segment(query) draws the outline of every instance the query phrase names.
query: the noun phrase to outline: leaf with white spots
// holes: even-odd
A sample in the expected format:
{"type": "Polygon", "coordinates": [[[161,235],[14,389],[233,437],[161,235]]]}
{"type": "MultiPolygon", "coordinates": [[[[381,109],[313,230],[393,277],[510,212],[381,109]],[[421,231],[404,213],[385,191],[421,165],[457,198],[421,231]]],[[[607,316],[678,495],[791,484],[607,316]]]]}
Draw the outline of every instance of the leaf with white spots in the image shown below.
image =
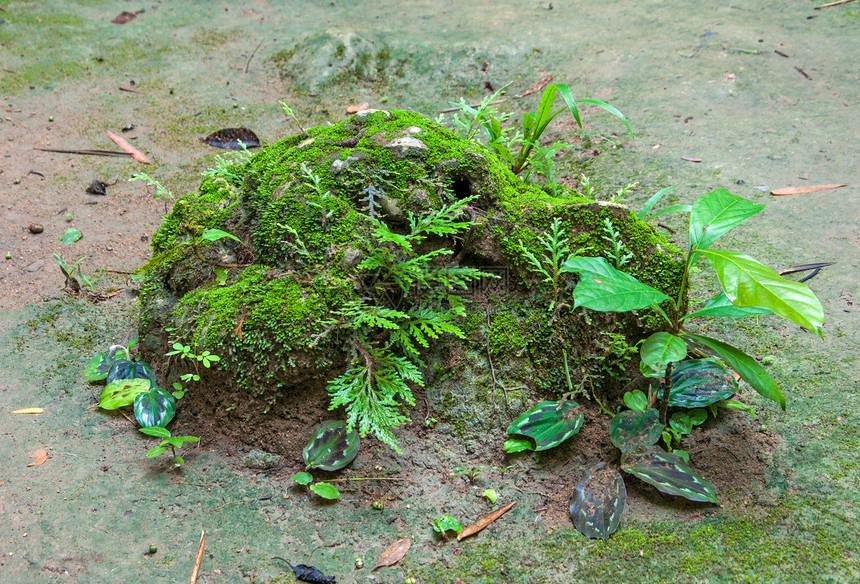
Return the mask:
{"type": "Polygon", "coordinates": [[[576,528],[581,533],[590,538],[608,539],[618,528],[624,510],[627,494],[623,479],[617,471],[606,467],[604,463],[599,463],[587,471],[575,488],[570,508],[570,514],[576,528]]]}
{"type": "Polygon", "coordinates": [[[303,455],[307,469],[318,468],[329,471],[339,470],[347,465],[354,459],[358,452],[360,444],[359,434],[354,430],[348,430],[344,421],[327,421],[317,427],[313,436],[303,450],[303,455]]]}
{"type": "Polygon", "coordinates": [[[507,429],[508,434],[516,434],[526,436],[535,442],[534,450],[539,451],[555,447],[579,431],[584,421],[584,416],[576,402],[568,400],[561,402],[544,401],[520,415],[507,429]]]}
{"type": "Polygon", "coordinates": [[[700,476],[679,456],[661,450],[653,446],[640,448],[624,454],[621,463],[622,470],[656,487],[659,491],[671,495],[682,496],[692,501],[718,503],[716,492],[714,485],[700,476]]]}

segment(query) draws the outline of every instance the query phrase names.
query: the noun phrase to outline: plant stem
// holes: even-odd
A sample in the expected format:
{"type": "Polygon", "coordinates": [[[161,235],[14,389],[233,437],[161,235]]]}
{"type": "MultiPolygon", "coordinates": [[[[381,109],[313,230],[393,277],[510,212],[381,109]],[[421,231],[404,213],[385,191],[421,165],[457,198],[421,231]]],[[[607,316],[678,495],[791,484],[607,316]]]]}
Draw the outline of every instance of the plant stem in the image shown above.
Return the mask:
{"type": "Polygon", "coordinates": [[[663,394],[660,403],[660,422],[665,426],[667,423],[667,412],[671,387],[671,380],[672,364],[670,361],[666,367],[665,376],[663,386],[663,394]]]}

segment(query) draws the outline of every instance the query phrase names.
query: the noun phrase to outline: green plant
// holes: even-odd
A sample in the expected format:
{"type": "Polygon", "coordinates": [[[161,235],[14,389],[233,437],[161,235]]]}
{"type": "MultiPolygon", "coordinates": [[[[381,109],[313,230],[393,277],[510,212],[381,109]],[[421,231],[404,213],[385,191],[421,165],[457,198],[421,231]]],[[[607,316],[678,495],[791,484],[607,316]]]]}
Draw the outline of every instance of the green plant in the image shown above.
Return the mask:
{"type": "Polygon", "coordinates": [[[293,110],[287,103],[283,101],[278,102],[282,109],[285,115],[286,115],[294,121],[299,128],[302,134],[308,135],[308,133],[299,121],[295,114],[293,110]]]}
{"type": "Polygon", "coordinates": [[[439,533],[447,539],[447,532],[452,531],[458,535],[464,529],[460,522],[449,514],[446,513],[432,520],[432,526],[435,532],[439,533]]]}
{"type": "Polygon", "coordinates": [[[568,86],[564,84],[550,84],[544,89],[537,111],[524,113],[522,117],[522,130],[515,140],[510,140],[501,127],[501,120],[489,114],[482,123],[490,138],[489,145],[499,157],[507,163],[515,174],[519,174],[530,166],[530,155],[539,144],[540,139],[550,122],[563,111],[569,111],[580,128],[582,124],[577,104],[596,105],[622,120],[632,137],[632,131],[625,117],[617,108],[599,100],[591,99],[574,100],[568,86]],[[561,95],[566,106],[553,111],[553,103],[557,94],[561,95]],[[520,144],[519,152],[515,152],[515,142],[520,144]]]}
{"type": "Polygon", "coordinates": [[[487,499],[491,504],[495,504],[498,497],[498,492],[493,489],[487,489],[480,495],[487,499]]]}
{"type": "Polygon", "coordinates": [[[462,299],[451,292],[455,289],[465,289],[469,282],[482,277],[493,277],[474,268],[444,265],[442,258],[453,253],[446,248],[417,253],[418,246],[430,236],[451,237],[470,227],[473,223],[459,219],[472,199],[466,198],[433,212],[420,215],[408,214],[408,233],[402,234],[394,231],[377,219],[371,217],[373,240],[365,242],[366,258],[357,266],[368,299],[348,303],[336,313],[337,319],[330,324],[348,334],[347,347],[353,354],[346,372],[328,383],[328,390],[332,397],[331,408],[345,406],[347,413],[347,428],[356,428],[361,436],[371,433],[397,451],[396,441],[390,430],[408,419],[399,410],[401,404],[414,405],[414,400],[408,382],[423,386],[421,349],[429,347],[430,341],[448,333],[463,338],[463,332],[454,321],[465,313],[462,299]]]}
{"type": "Polygon", "coordinates": [[[150,436],[163,438],[161,443],[147,452],[146,458],[154,458],[164,453],[169,449],[174,460],[174,466],[178,468],[184,465],[184,459],[176,453],[177,449],[181,448],[183,444],[193,442],[199,442],[200,438],[193,436],[172,436],[169,430],[155,425],[154,427],[145,427],[139,428],[139,431],[150,436]]]}
{"type": "Polygon", "coordinates": [[[306,470],[313,468],[318,468],[329,471],[336,471],[348,465],[356,456],[360,447],[360,440],[357,432],[347,428],[345,423],[340,421],[327,421],[317,427],[312,437],[303,450],[303,455],[306,465],[306,470]]]}
{"type": "Polygon", "coordinates": [[[65,283],[66,287],[70,287],[75,290],[79,290],[83,287],[92,288],[93,284],[89,278],[82,273],[81,263],[86,259],[86,255],[79,258],[69,267],[59,254],[54,253],[53,256],[57,262],[65,278],[65,283]],[[73,274],[77,271],[77,279],[73,274]]]}
{"type": "Polygon", "coordinates": [[[143,173],[134,175],[129,179],[129,182],[133,182],[142,180],[148,185],[155,188],[155,194],[152,196],[157,199],[163,197],[175,203],[176,199],[172,192],[168,190],[159,182],[148,175],[143,173]]]}
{"type": "Polygon", "coordinates": [[[510,453],[525,450],[541,451],[555,447],[575,434],[580,430],[584,421],[584,416],[576,402],[568,400],[559,402],[544,401],[523,413],[513,421],[507,429],[507,433],[528,437],[529,441],[509,441],[505,443],[505,450],[510,453]]]}
{"type": "Polygon", "coordinates": [[[449,102],[457,113],[453,118],[454,130],[460,137],[471,141],[492,116],[496,116],[500,122],[504,122],[510,117],[510,113],[500,113],[496,106],[502,102],[498,100],[510,83],[493,94],[484,98],[481,103],[475,106],[468,105],[462,97],[458,102],[449,102]]]}
{"type": "MultiPolygon", "coordinates": [[[[240,139],[239,144],[241,149],[228,156],[215,155],[215,166],[204,171],[201,175],[212,178],[220,178],[225,180],[232,184],[237,185],[241,184],[244,177],[236,173],[237,168],[245,165],[250,161],[252,154],[240,139]]],[[[164,188],[159,185],[155,188],[164,188]]]]}
{"type": "Polygon", "coordinates": [[[633,257],[632,252],[628,251],[621,238],[620,233],[616,231],[612,223],[611,219],[607,217],[603,222],[603,232],[602,238],[610,247],[607,256],[612,262],[616,269],[621,269],[628,264],[633,257]]]}
{"type": "Polygon", "coordinates": [[[541,278],[541,282],[551,287],[551,299],[549,303],[549,311],[553,312],[557,307],[558,296],[563,285],[562,276],[562,264],[571,254],[569,243],[569,236],[563,227],[560,218],[555,218],[548,231],[538,237],[538,241],[544,249],[543,255],[538,257],[526,247],[522,240],[518,240],[518,245],[521,253],[528,262],[531,269],[541,278]]]}
{"type": "Polygon", "coordinates": [[[559,142],[556,142],[546,146],[536,146],[534,155],[532,158],[532,166],[527,175],[523,180],[526,182],[530,179],[532,174],[536,172],[542,175],[544,179],[544,187],[552,196],[557,197],[562,194],[562,186],[557,180],[556,165],[554,158],[559,149],[572,147],[572,145],[559,142]]]}
{"type": "Polygon", "coordinates": [[[460,477],[472,484],[479,480],[483,474],[483,470],[487,468],[484,464],[473,468],[469,468],[460,466],[453,468],[451,475],[453,477],[460,477]]]}

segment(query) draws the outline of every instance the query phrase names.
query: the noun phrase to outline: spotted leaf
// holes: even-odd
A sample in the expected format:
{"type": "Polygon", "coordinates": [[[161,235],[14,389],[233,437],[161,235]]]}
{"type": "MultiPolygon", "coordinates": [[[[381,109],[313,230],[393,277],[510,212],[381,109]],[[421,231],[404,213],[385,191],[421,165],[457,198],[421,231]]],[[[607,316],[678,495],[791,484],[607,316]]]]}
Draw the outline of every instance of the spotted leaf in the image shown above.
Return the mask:
{"type": "Polygon", "coordinates": [[[655,409],[651,408],[641,412],[627,410],[616,415],[611,421],[609,427],[610,437],[613,444],[624,452],[629,451],[641,446],[649,446],[655,444],[660,438],[664,427],[659,421],[659,412],[655,409]]]}
{"type": "Polygon", "coordinates": [[[555,447],[578,432],[584,422],[584,414],[580,411],[577,403],[569,400],[561,402],[543,401],[514,420],[507,430],[508,434],[516,434],[526,436],[535,442],[534,450],[539,451],[555,447]]]}
{"type": "Polygon", "coordinates": [[[150,381],[147,379],[120,379],[107,384],[100,397],[98,405],[104,409],[112,410],[133,404],[138,394],[146,392],[150,389],[150,381]]]}
{"type": "Polygon", "coordinates": [[[694,472],[681,457],[661,450],[655,447],[643,447],[626,453],[622,456],[621,469],[656,487],[659,491],[671,495],[682,496],[692,501],[718,503],[716,492],[714,485],[694,472]]]}
{"type": "Polygon", "coordinates": [[[134,401],[134,409],[135,417],[142,427],[165,427],[172,420],[176,413],[175,400],[173,396],[162,388],[152,388],[148,391],[137,395],[134,401]]]}
{"type": "Polygon", "coordinates": [[[606,467],[604,463],[599,463],[587,471],[575,488],[570,508],[570,514],[576,528],[581,533],[590,538],[606,539],[617,530],[624,510],[627,493],[623,479],[617,471],[606,467]]]}
{"type": "Polygon", "coordinates": [[[106,379],[110,370],[116,360],[110,355],[106,353],[97,353],[91,360],[86,363],[82,372],[83,376],[87,381],[92,382],[101,381],[106,379]]]}
{"type": "Polygon", "coordinates": [[[116,359],[111,367],[105,381],[109,384],[116,380],[143,379],[148,379],[153,388],[157,385],[154,374],[150,366],[145,362],[126,359],[116,359]]]}
{"type": "Polygon", "coordinates": [[[738,390],[738,384],[730,370],[715,359],[710,358],[680,362],[672,372],[669,405],[673,407],[694,408],[705,407],[709,405],[732,397],[738,390]]]}
{"type": "Polygon", "coordinates": [[[307,469],[318,468],[329,471],[339,470],[347,465],[354,459],[358,452],[360,444],[359,434],[354,430],[348,431],[345,422],[339,421],[327,421],[317,427],[313,436],[303,450],[303,455],[307,469]]]}

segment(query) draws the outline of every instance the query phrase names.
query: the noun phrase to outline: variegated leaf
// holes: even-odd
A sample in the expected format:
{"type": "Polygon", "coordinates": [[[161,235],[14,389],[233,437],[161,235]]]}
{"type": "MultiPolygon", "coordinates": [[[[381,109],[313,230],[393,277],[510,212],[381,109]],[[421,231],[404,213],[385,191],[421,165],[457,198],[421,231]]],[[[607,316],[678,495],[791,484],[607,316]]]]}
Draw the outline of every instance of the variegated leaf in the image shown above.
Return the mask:
{"type": "Polygon", "coordinates": [[[617,471],[606,467],[604,463],[599,463],[587,471],[575,488],[570,508],[570,514],[576,528],[581,533],[590,538],[606,539],[617,530],[624,510],[627,494],[623,479],[617,471]]]}
{"type": "Polygon", "coordinates": [[[584,422],[584,414],[580,411],[577,403],[569,400],[561,402],[543,401],[521,415],[511,423],[507,430],[508,434],[517,434],[529,437],[536,442],[534,450],[539,451],[555,447],[578,432],[584,422]]]}
{"type": "Polygon", "coordinates": [[[672,372],[669,406],[673,407],[694,408],[704,407],[713,403],[728,399],[738,391],[738,384],[730,370],[715,359],[710,358],[680,362],[672,372]]]}
{"type": "Polygon", "coordinates": [[[682,496],[692,501],[718,503],[716,492],[714,485],[694,472],[681,457],[652,446],[640,448],[624,454],[621,463],[621,469],[654,486],[661,492],[672,495],[682,496]]]}
{"type": "Polygon", "coordinates": [[[624,452],[643,446],[649,446],[655,444],[660,438],[664,427],[659,421],[659,412],[655,409],[651,408],[641,412],[627,410],[614,416],[609,426],[610,437],[613,444],[624,452]]]}
{"type": "Polygon", "coordinates": [[[339,421],[327,421],[317,427],[313,436],[303,450],[303,455],[307,469],[318,468],[329,471],[339,470],[349,464],[357,455],[360,444],[359,434],[354,430],[348,431],[345,422],[339,421]]]}

